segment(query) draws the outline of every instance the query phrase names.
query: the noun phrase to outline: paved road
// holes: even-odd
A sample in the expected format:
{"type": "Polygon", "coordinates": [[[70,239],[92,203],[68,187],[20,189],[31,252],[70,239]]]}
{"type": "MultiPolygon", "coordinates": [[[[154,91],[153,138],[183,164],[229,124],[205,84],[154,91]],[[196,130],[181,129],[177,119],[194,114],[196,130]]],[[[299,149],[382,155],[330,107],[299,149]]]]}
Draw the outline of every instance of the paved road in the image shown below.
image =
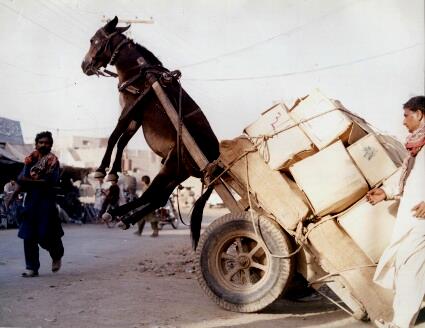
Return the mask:
{"type": "MultiPolygon", "coordinates": [[[[45,251],[41,251],[40,277],[29,279],[19,277],[23,267],[23,256],[22,241],[16,237],[16,230],[0,230],[0,327],[203,327],[207,328],[226,327],[254,328],[259,327],[371,327],[371,325],[355,321],[333,306],[320,299],[307,302],[294,302],[279,300],[263,313],[243,314],[225,311],[214,304],[203,294],[194,277],[189,232],[182,224],[177,231],[166,226],[158,238],[149,238],[150,228],[146,228],[145,234],[140,238],[134,235],[133,231],[123,231],[99,225],[66,225],[64,241],[66,254],[63,260],[63,269],[57,274],[50,273],[50,259],[45,251]]],[[[207,222],[223,214],[223,210],[207,210],[207,222]]]]}

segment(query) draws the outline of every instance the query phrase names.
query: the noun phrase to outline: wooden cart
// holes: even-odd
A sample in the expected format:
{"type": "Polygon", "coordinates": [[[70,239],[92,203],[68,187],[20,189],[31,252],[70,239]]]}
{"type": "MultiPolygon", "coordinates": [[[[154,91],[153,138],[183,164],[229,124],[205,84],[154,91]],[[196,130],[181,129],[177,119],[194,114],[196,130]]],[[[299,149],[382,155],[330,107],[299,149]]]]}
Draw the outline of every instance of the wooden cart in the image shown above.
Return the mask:
{"type": "MultiPolygon", "coordinates": [[[[311,217],[301,222],[294,228],[286,224],[285,216],[268,203],[264,190],[270,189],[269,194],[273,192],[276,182],[266,174],[255,188],[248,183],[249,175],[243,176],[241,166],[242,160],[250,151],[240,156],[235,154],[233,159],[221,157],[214,165],[222,166],[225,171],[221,176],[213,178],[210,181],[230,212],[211,223],[202,235],[196,253],[197,277],[201,287],[214,302],[228,310],[242,312],[252,312],[261,310],[271,304],[290,286],[293,275],[298,271],[316,290],[325,283],[344,302],[346,311],[359,320],[382,318],[389,321],[392,316],[392,293],[376,285],[372,280],[375,269],[375,265],[332,218],[319,218],[311,217]],[[240,199],[235,198],[231,191],[236,192],[240,199]]],[[[206,172],[211,164],[202,153],[184,126],[181,129],[183,142],[200,168],[206,172]]],[[[154,82],[153,88],[177,130],[180,125],[177,113],[158,82],[154,82]]]]}

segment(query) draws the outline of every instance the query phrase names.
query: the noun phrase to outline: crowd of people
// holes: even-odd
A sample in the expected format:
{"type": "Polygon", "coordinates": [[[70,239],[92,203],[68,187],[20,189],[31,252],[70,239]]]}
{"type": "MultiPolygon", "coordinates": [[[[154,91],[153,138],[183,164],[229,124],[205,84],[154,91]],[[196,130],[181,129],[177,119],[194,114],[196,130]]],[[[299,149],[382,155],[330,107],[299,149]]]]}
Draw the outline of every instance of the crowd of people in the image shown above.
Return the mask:
{"type": "MultiPolygon", "coordinates": [[[[138,183],[136,178],[125,171],[118,181],[104,182],[104,178],[99,178],[90,183],[86,175],[82,180],[84,181],[75,181],[65,173],[61,173],[58,184],[55,188],[56,192],[56,206],[61,223],[75,223],[80,224],[102,222],[102,215],[110,209],[124,204],[133,200],[138,197],[137,187],[138,183]],[[80,201],[88,198],[88,201],[80,201]]],[[[0,227],[6,228],[18,226],[24,202],[25,192],[20,191],[17,197],[12,198],[12,196],[19,186],[14,177],[10,181],[5,184],[1,196],[2,199],[1,212],[5,219],[7,218],[7,223],[0,222],[0,227]]],[[[140,182],[142,190],[146,189],[146,185],[144,181],[150,180],[148,176],[143,176],[140,182]]]]}

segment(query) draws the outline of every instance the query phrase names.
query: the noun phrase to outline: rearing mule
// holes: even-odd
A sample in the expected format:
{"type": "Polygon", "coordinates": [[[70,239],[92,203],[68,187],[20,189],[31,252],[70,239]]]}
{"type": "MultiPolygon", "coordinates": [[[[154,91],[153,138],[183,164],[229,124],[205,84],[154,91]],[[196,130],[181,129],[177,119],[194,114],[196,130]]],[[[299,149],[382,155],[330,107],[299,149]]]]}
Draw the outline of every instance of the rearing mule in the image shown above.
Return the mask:
{"type": "MultiPolygon", "coordinates": [[[[103,75],[99,68],[105,67],[109,64],[116,66],[119,81],[120,101],[122,112],[115,128],[109,138],[107,148],[100,166],[97,170],[97,175],[105,175],[110,163],[113,148],[117,143],[117,154],[112,167],[109,173],[115,174],[121,170],[121,158],[123,150],[132,136],[141,125],[147,143],[153,151],[163,159],[161,169],[148,188],[141,197],[114,210],[111,215],[120,216],[126,228],[135,223],[145,215],[160,207],[165,205],[172,191],[182,182],[190,176],[202,178],[202,173],[185,147],[179,141],[177,132],[170,120],[156,95],[152,89],[147,74],[153,74],[157,76],[168,97],[175,108],[180,108],[180,119],[210,163],[219,157],[219,148],[218,141],[207,120],[200,108],[181,86],[174,74],[165,69],[157,57],[144,47],[135,43],[122,34],[128,27],[117,27],[118,18],[116,17],[98,30],[90,40],[90,47],[82,64],[82,71],[88,75],[103,75]],[[132,214],[128,215],[131,210],[132,214]]],[[[197,202],[197,215],[192,215],[191,222],[192,237],[196,246],[199,236],[201,215],[199,209],[203,208],[212,188],[207,191],[197,202]]]]}

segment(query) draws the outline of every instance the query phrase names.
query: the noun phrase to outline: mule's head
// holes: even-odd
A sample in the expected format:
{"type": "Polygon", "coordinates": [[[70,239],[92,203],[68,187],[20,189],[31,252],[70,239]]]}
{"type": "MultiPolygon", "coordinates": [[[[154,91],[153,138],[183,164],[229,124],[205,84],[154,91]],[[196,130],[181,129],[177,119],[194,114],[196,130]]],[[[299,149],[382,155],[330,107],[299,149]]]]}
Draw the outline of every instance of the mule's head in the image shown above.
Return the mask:
{"type": "Polygon", "coordinates": [[[85,56],[81,66],[84,73],[89,76],[94,74],[98,74],[100,67],[106,67],[110,61],[114,50],[113,39],[118,38],[119,35],[122,40],[122,33],[126,31],[130,26],[122,27],[117,27],[118,19],[116,15],[115,17],[96,32],[90,40],[90,48],[85,56]]]}

